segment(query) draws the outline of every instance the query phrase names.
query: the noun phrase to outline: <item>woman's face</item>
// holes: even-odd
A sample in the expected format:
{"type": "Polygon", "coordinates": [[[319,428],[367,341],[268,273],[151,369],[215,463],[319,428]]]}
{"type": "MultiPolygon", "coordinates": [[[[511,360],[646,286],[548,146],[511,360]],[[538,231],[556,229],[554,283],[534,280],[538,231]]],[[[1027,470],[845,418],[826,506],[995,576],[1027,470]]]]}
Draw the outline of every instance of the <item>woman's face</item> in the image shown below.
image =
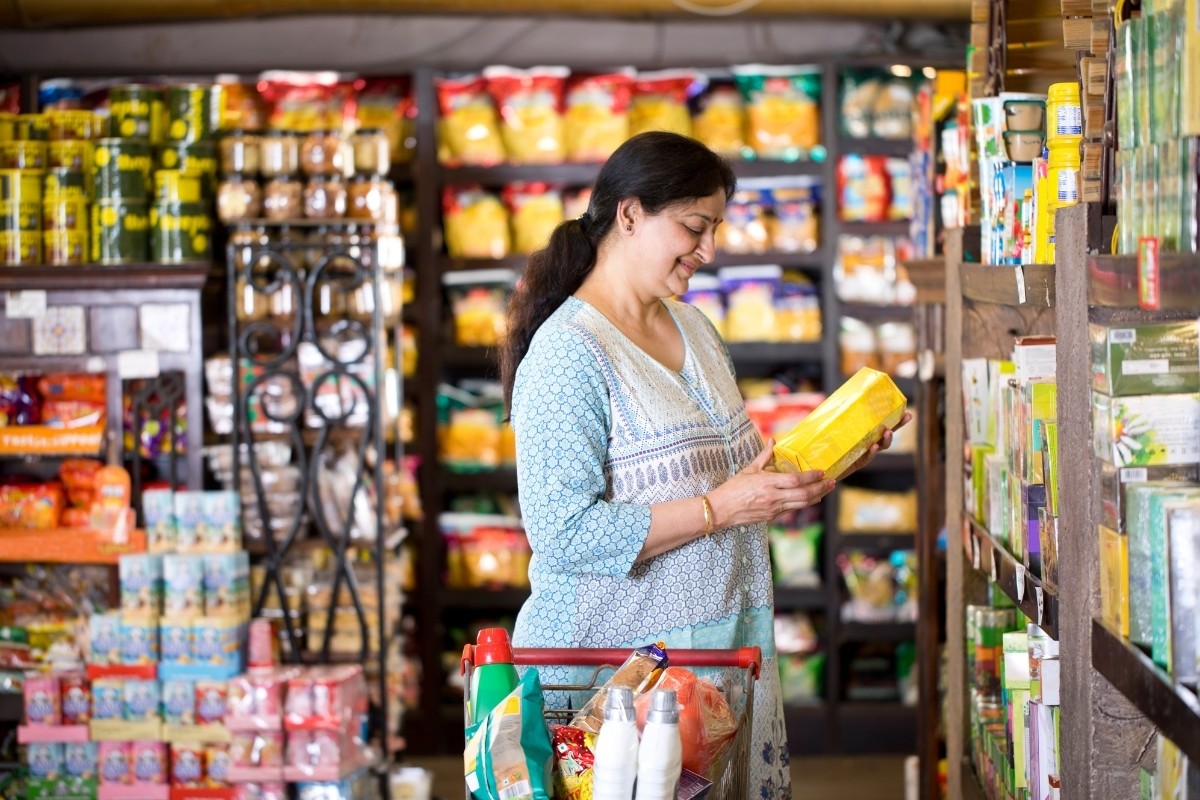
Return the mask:
{"type": "Polygon", "coordinates": [[[635,224],[633,238],[637,254],[634,279],[648,293],[659,298],[681,295],[687,291],[690,278],[703,265],[712,262],[715,257],[715,229],[723,221],[726,199],[724,190],[719,190],[710,196],[667,207],[654,216],[642,215],[635,224]]]}

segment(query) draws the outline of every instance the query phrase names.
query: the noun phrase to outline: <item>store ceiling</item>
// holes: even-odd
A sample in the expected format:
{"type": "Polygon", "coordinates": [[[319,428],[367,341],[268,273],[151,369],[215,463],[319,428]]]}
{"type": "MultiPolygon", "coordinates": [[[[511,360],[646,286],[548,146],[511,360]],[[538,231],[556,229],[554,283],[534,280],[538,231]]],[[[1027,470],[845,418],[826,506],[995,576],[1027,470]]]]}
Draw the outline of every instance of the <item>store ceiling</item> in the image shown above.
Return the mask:
{"type": "Polygon", "coordinates": [[[817,16],[883,19],[962,20],[968,19],[971,0],[166,0],[0,0],[0,28],[46,29],[86,26],[121,25],[196,20],[241,19],[268,16],[315,14],[407,14],[558,15],[630,18],[670,17],[713,18],[813,17],[817,16]]]}

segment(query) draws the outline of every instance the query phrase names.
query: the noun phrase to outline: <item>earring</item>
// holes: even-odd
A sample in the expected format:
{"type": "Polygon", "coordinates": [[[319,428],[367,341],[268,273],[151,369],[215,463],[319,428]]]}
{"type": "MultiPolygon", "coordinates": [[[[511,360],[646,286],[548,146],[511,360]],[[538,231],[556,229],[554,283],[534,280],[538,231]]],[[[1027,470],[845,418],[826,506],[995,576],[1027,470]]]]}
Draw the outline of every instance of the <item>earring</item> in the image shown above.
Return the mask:
{"type": "Polygon", "coordinates": [[[632,232],[633,228],[632,224],[628,224],[626,227],[626,231],[628,232],[632,232]]]}

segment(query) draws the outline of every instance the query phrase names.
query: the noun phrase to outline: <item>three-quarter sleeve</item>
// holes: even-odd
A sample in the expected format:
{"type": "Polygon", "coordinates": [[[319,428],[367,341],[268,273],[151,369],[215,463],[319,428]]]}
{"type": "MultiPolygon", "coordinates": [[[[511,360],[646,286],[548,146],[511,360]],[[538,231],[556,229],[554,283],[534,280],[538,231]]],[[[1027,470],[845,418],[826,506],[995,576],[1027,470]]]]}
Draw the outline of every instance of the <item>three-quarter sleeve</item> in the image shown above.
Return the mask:
{"type": "Polygon", "coordinates": [[[535,338],[517,373],[512,402],[512,421],[516,436],[520,502],[526,530],[539,570],[568,574],[628,575],[648,535],[651,521],[650,506],[606,502],[607,486],[604,468],[611,424],[609,389],[600,363],[577,331],[564,327],[535,338]]]}

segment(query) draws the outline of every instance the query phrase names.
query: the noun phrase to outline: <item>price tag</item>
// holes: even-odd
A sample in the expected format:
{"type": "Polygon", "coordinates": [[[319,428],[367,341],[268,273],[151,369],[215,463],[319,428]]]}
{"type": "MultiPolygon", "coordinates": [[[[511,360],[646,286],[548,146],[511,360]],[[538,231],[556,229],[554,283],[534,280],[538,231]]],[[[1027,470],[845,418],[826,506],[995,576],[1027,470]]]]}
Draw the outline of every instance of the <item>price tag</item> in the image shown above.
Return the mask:
{"type": "Polygon", "coordinates": [[[47,307],[47,292],[40,290],[6,291],[6,316],[10,319],[35,319],[44,315],[47,307]]]}
{"type": "Polygon", "coordinates": [[[1138,295],[1139,305],[1142,309],[1155,310],[1159,309],[1161,301],[1160,295],[1161,291],[1159,251],[1159,241],[1157,237],[1140,237],[1138,241],[1138,295]]]}
{"type": "Polygon", "coordinates": [[[1039,586],[1034,586],[1035,592],[1037,612],[1037,622],[1040,627],[1044,621],[1043,589],[1039,586]]]}
{"type": "Polygon", "coordinates": [[[1023,602],[1025,590],[1025,567],[1019,564],[1015,566],[1015,580],[1017,597],[1018,603],[1023,602]]]}
{"type": "Polygon", "coordinates": [[[978,539],[973,537],[972,540],[972,546],[973,554],[972,558],[973,562],[973,568],[977,571],[982,571],[981,564],[981,548],[978,539]]]}
{"type": "Polygon", "coordinates": [[[117,365],[119,377],[123,380],[145,379],[157,377],[160,372],[158,351],[144,350],[130,350],[118,353],[117,365]]]}
{"type": "Polygon", "coordinates": [[[998,560],[996,551],[993,549],[989,551],[990,555],[990,576],[993,583],[998,583],[998,560]]]}
{"type": "Polygon", "coordinates": [[[1026,291],[1024,274],[1022,265],[1016,265],[1014,272],[1015,282],[1017,295],[1018,305],[1024,305],[1026,302],[1026,291]]]}

